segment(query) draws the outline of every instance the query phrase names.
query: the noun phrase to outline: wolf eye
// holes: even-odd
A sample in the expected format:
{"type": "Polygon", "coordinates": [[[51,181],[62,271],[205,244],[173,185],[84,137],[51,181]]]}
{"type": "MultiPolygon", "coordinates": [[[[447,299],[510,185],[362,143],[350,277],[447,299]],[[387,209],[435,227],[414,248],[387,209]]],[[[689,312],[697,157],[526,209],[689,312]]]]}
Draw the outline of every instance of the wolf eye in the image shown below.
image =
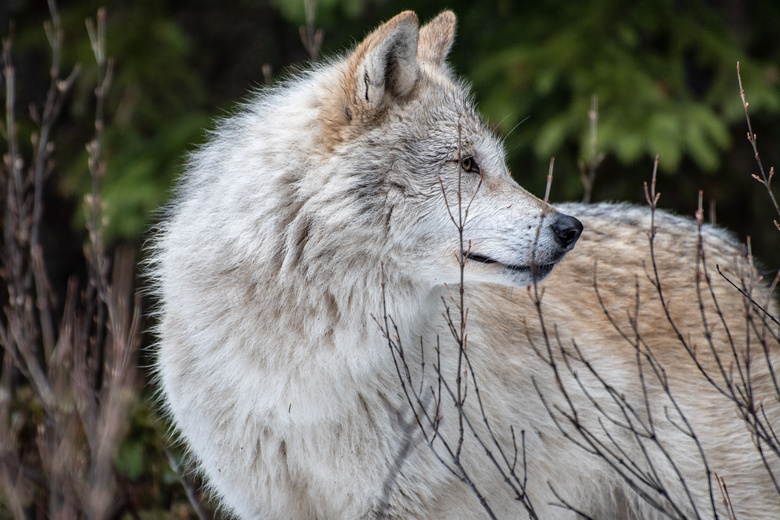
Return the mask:
{"type": "Polygon", "coordinates": [[[471,173],[480,173],[480,168],[473,156],[468,156],[461,159],[461,166],[464,171],[471,173]]]}

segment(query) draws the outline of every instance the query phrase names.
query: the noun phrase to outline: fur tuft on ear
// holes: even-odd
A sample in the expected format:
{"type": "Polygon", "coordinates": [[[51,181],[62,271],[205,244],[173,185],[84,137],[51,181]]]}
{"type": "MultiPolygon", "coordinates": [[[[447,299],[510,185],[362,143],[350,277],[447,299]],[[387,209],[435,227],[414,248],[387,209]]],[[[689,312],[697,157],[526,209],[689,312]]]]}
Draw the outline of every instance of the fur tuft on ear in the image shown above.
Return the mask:
{"type": "Polygon", "coordinates": [[[349,58],[348,85],[347,90],[356,109],[374,112],[383,106],[387,97],[403,97],[409,94],[416,83],[418,70],[417,63],[417,50],[419,34],[419,23],[416,14],[410,11],[406,11],[396,16],[378,28],[363,41],[349,58]]]}
{"type": "Polygon", "coordinates": [[[418,48],[418,60],[439,65],[445,60],[448,54],[455,37],[456,17],[452,11],[444,11],[431,21],[420,29],[420,34],[418,48]]]}
{"type": "Polygon", "coordinates": [[[419,22],[415,12],[407,11],[399,14],[369,34],[341,64],[341,89],[337,95],[322,97],[319,118],[323,126],[320,135],[325,150],[331,150],[351,133],[357,131],[364,124],[369,124],[375,120],[393,103],[399,102],[411,94],[417,82],[418,74],[418,58],[419,22]]]}

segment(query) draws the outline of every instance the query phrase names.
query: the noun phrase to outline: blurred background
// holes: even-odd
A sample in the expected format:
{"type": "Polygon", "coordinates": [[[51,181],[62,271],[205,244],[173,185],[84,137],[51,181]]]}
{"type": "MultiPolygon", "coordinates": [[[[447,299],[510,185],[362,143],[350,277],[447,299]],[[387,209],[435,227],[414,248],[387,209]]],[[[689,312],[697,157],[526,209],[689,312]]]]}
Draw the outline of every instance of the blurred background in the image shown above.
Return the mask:
{"type": "MultiPolygon", "coordinates": [[[[764,186],[751,177],[759,171],[749,142],[736,71],[738,61],[764,168],[780,163],[780,3],[775,0],[533,0],[449,0],[318,0],[305,6],[303,0],[236,0],[232,2],[155,0],[76,0],[59,2],[63,38],[61,67],[66,74],[78,62],[81,69],[56,121],[54,137],[56,170],[45,186],[42,241],[49,278],[62,303],[68,278],[87,278],[84,198],[92,189],[86,146],[94,134],[95,90],[98,74],[84,21],[106,7],[105,46],[115,65],[105,105],[103,204],[103,238],[108,252],[120,246],[135,250],[137,259],[187,153],[205,139],[214,118],[229,114],[250,91],[306,68],[309,62],[344,53],[376,25],[404,9],[414,9],[424,22],[446,8],[458,15],[458,35],[450,57],[454,70],[471,82],[479,109],[505,140],[510,168],[518,182],[538,196],[543,195],[550,159],[556,158],[551,200],[627,201],[644,204],[643,182],[650,180],[655,156],[659,155],[659,206],[690,216],[696,211],[699,190],[703,190],[705,215],[734,231],[743,242],[750,235],[754,252],[770,274],[780,269],[780,233],[772,220],[780,220],[764,186]]],[[[166,452],[159,439],[163,426],[148,405],[148,374],[142,373],[124,439],[115,456],[114,470],[118,485],[110,517],[149,518],[211,516],[193,505],[202,496],[197,481],[187,490],[168,463],[181,455],[175,450],[166,452]]],[[[51,54],[43,26],[50,13],[45,0],[0,0],[0,35],[14,37],[10,56],[16,72],[16,106],[22,155],[28,148],[35,126],[25,107],[42,105],[46,97],[51,54]]],[[[34,476],[22,503],[26,517],[37,517],[44,491],[34,476]]],[[[0,478],[0,517],[12,516],[7,485],[4,497],[0,478]]],[[[34,430],[17,436],[18,450],[32,449],[34,430]]],[[[0,152],[7,154],[6,142],[0,139],[0,152]]],[[[143,350],[138,363],[149,363],[143,350]]]]}
{"type": "MultiPolygon", "coordinates": [[[[765,262],[780,268],[779,245],[764,190],[749,177],[758,171],[745,135],[747,130],[735,72],[738,60],[764,164],[780,165],[780,2],[769,0],[592,0],[586,4],[561,0],[521,1],[467,1],[317,0],[312,24],[323,33],[319,58],[345,52],[375,26],[403,9],[415,9],[423,22],[447,7],[458,14],[458,36],[449,61],[472,84],[480,110],[505,138],[511,169],[520,184],[542,195],[550,158],[556,157],[552,200],[580,200],[584,193],[580,173],[598,161],[591,199],[643,201],[642,182],[650,178],[654,156],[659,154],[661,205],[689,215],[696,209],[698,189],[704,190],[705,208],[715,201],[718,222],[753,240],[765,262]],[[594,148],[589,115],[596,100],[598,116],[594,148]]],[[[164,203],[186,152],[203,139],[213,117],[227,114],[251,90],[306,66],[310,58],[298,32],[306,23],[304,0],[239,0],[231,2],[152,0],[79,1],[60,3],[64,34],[63,69],[79,62],[83,68],[59,126],[57,159],[66,171],[51,187],[72,202],[89,188],[83,145],[92,131],[89,119],[96,73],[83,21],[103,5],[107,8],[106,48],[116,63],[107,106],[108,173],[103,187],[109,218],[108,239],[137,241],[147,230],[156,209],[164,203]]],[[[15,25],[14,62],[17,69],[17,107],[44,100],[49,54],[42,23],[49,14],[45,0],[4,0],[0,5],[0,32],[7,33],[10,22],[15,25]]],[[[62,215],[77,220],[72,208],[61,208],[62,215]]]]}

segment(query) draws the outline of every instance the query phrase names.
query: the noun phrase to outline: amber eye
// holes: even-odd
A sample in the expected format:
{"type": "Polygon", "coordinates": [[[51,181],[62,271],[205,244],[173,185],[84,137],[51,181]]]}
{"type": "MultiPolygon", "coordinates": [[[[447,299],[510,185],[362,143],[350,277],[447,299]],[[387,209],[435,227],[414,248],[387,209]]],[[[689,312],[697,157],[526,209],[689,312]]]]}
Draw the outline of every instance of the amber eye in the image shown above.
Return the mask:
{"type": "Polygon", "coordinates": [[[473,156],[468,156],[461,159],[461,166],[464,171],[471,173],[480,173],[480,168],[473,156]]]}

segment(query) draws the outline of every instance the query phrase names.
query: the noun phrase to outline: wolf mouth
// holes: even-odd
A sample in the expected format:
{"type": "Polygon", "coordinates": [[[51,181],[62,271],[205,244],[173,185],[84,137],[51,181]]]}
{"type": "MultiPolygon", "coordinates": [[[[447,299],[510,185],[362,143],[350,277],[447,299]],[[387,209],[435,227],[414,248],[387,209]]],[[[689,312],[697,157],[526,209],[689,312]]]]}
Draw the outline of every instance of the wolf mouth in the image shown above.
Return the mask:
{"type": "Polygon", "coordinates": [[[533,272],[536,278],[544,278],[551,272],[555,264],[555,262],[543,264],[538,264],[530,265],[526,264],[522,265],[514,264],[505,264],[487,256],[478,253],[464,252],[465,258],[484,264],[496,264],[508,270],[520,273],[524,273],[533,272]]]}

